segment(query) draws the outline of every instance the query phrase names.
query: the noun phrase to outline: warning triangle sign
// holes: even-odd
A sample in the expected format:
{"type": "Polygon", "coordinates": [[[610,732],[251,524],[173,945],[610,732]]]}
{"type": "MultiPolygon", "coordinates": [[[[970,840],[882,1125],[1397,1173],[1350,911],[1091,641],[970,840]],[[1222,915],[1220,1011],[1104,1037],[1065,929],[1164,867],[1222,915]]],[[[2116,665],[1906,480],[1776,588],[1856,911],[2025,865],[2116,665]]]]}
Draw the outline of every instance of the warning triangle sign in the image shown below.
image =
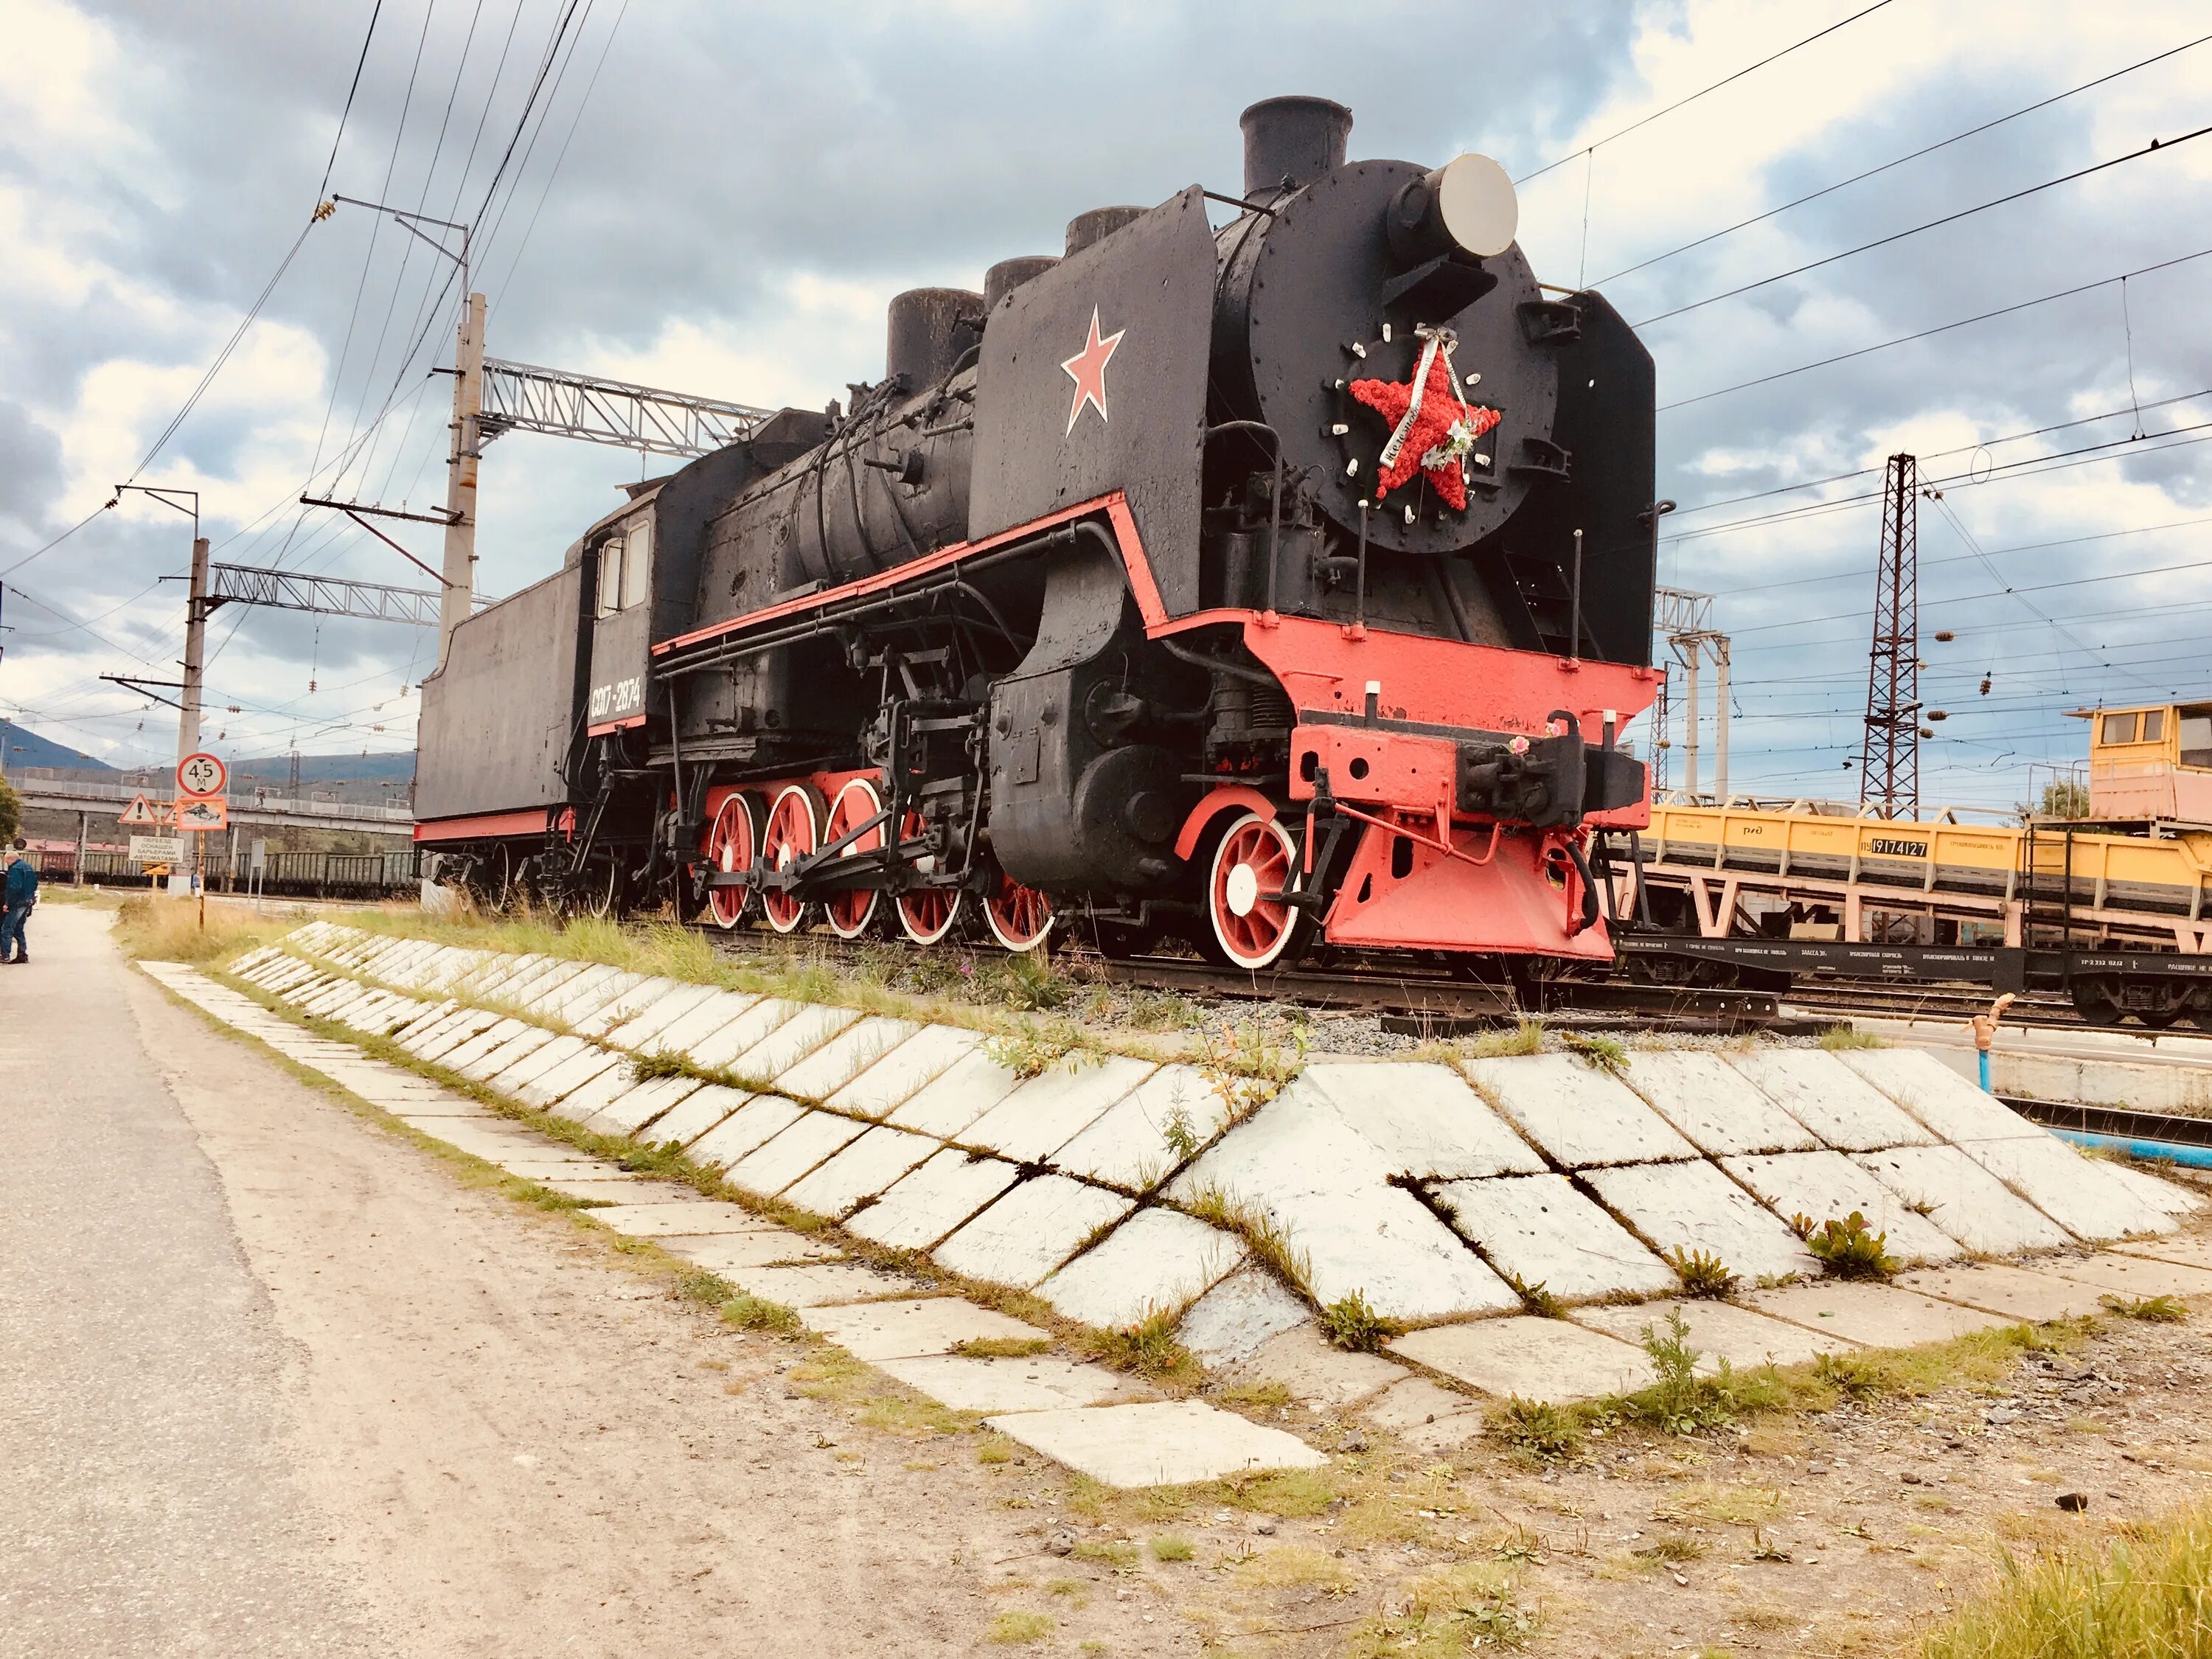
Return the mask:
{"type": "Polygon", "coordinates": [[[154,825],[165,821],[143,793],[135,797],[130,805],[118,817],[118,824],[125,826],[139,826],[154,825]]]}

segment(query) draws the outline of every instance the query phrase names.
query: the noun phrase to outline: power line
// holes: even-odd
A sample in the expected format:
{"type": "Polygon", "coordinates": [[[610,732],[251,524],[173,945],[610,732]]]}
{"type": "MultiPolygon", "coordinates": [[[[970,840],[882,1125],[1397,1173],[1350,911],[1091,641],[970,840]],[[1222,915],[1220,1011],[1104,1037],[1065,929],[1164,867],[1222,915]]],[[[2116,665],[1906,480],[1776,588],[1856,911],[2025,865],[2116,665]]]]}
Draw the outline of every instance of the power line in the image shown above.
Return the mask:
{"type": "Polygon", "coordinates": [[[2141,149],[2119,155],[1880,238],[1756,281],[1733,288],[1638,321],[1631,326],[1641,329],[1845,259],[1909,238],[2153,154],[2165,152],[2212,131],[2208,125],[2170,140],[2153,139],[2141,149]]]}
{"type": "MultiPolygon", "coordinates": [[[[2165,524],[1990,550],[1987,556],[1996,557],[2024,551],[2037,550],[2212,523],[2212,515],[2168,522],[2165,524]]],[[[1857,568],[1832,574],[1730,587],[1727,596],[1733,599],[1746,594],[1837,580],[1861,580],[1873,573],[1870,568],[1857,568]]],[[[1920,561],[1924,565],[1940,565],[1974,557],[1970,554],[1920,561]]]]}
{"type": "Polygon", "coordinates": [[[342,112],[321,183],[317,191],[318,202],[327,198],[330,181],[338,150],[374,37],[383,0],[375,0],[375,3],[342,112]]]}
{"type": "Polygon", "coordinates": [[[1910,162],[2157,63],[2212,40],[2208,34],[2160,52],[1915,150],[1632,264],[1599,280],[1598,287],[1646,268],[1910,162]]]}
{"type": "Polygon", "coordinates": [[[1737,81],[1882,9],[1891,0],[1876,0],[1875,3],[1662,108],[1586,146],[1578,147],[1550,163],[1514,180],[1516,188],[1577,157],[1589,153],[1737,81]]]}
{"type": "Polygon", "coordinates": [[[2029,300],[1658,406],[1656,412],[1665,412],[1754,387],[1978,323],[2194,261],[2212,255],[2211,247],[2111,276],[2069,288],[2029,300]]]}

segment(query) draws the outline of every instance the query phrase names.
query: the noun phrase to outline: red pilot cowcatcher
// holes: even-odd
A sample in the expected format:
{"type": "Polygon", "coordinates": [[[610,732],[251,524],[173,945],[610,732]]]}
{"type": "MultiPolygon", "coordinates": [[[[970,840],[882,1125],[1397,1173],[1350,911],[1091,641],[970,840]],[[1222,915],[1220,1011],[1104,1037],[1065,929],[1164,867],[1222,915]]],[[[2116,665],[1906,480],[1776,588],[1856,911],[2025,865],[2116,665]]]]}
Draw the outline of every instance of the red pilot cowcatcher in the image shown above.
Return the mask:
{"type": "Polygon", "coordinates": [[[1395,424],[1380,456],[1376,501],[1420,473],[1425,474],[1441,498],[1456,512],[1466,509],[1466,460],[1476,441],[1499,424],[1503,416],[1496,410],[1467,403],[1450,360],[1456,339],[1449,329],[1422,326],[1417,331],[1425,343],[1413,377],[1407,384],[1364,379],[1350,384],[1351,395],[1395,424]]]}

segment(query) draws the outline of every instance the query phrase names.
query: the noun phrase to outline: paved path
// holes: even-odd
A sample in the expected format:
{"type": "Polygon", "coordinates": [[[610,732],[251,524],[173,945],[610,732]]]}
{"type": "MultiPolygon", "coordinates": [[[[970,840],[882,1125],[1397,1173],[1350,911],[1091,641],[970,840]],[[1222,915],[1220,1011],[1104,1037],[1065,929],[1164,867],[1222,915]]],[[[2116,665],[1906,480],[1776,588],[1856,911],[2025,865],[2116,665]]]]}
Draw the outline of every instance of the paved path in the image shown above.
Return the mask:
{"type": "MultiPolygon", "coordinates": [[[[0,1172],[0,1656],[228,1654],[805,1655],[972,1653],[1004,1599],[988,1593],[1007,1561],[1035,1559],[1064,1482],[1047,1467],[979,1468],[969,1438],[933,1445],[857,1429],[841,1409],[799,1397],[781,1377],[795,1351],[770,1337],[742,1337],[660,1297],[568,1221],[465,1186],[454,1171],[181,1008],[115,956],[99,914],[53,904],[40,912],[40,961],[0,977],[0,1108],[12,1133],[0,1172]]],[[[1139,1602],[1101,1598],[1060,1631],[1130,1653],[1194,1651],[1194,1640],[1139,1602]]]]}

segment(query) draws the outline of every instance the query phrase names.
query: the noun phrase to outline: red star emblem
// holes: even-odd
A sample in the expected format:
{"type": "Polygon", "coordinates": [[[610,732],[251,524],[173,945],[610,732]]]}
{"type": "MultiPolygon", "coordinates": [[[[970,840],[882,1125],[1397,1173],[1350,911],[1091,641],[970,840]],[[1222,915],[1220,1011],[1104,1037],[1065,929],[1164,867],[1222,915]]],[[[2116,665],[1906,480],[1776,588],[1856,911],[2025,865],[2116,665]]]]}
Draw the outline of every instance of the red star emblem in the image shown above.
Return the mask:
{"type": "Polygon", "coordinates": [[[1102,338],[1097,308],[1094,306],[1086,343],[1077,354],[1060,365],[1076,386],[1066,432],[1070,434],[1086,404],[1096,406],[1103,422],[1109,419],[1106,403],[1105,369],[1126,331],[1126,328],[1102,338]]]}
{"type": "MultiPolygon", "coordinates": [[[[1478,440],[1500,423],[1502,413],[1489,407],[1462,404],[1455,392],[1443,353],[1432,356],[1419,413],[1392,463],[1380,472],[1375,499],[1378,501],[1421,471],[1454,511],[1466,509],[1465,475],[1458,456],[1448,456],[1440,465],[1426,465],[1425,458],[1448,442],[1455,425],[1464,421],[1472,439],[1478,440]]],[[[1412,404],[1413,385],[1371,380],[1352,381],[1349,390],[1357,400],[1376,411],[1395,429],[1412,404]]]]}

